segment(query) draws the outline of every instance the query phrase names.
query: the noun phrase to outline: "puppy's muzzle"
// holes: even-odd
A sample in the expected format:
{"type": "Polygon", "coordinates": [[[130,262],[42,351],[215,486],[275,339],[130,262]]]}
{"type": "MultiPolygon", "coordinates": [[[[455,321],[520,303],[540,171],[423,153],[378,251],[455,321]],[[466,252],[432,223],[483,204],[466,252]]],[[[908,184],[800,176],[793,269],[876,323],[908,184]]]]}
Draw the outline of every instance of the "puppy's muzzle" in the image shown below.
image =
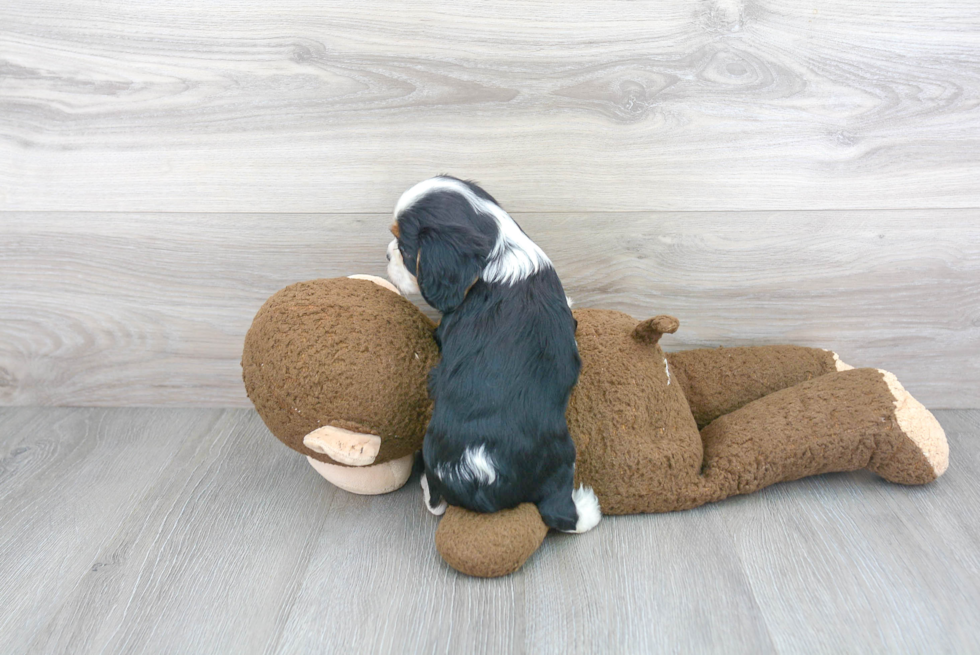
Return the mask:
{"type": "Polygon", "coordinates": [[[388,278],[398,289],[404,295],[420,293],[416,277],[411,274],[404,265],[403,259],[396,238],[389,243],[387,250],[387,257],[388,261],[387,272],[388,278]]]}

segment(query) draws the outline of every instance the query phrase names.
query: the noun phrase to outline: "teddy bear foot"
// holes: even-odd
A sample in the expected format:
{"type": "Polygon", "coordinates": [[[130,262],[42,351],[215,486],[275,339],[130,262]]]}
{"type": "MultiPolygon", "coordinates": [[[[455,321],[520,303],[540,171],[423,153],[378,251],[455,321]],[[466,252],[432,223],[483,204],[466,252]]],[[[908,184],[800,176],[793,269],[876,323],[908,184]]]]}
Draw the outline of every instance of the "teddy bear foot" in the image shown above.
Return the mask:
{"type": "Polygon", "coordinates": [[[904,484],[921,484],[929,482],[942,475],[948,467],[949,450],[944,430],[931,412],[927,409],[906,390],[892,373],[878,369],[894,401],[895,420],[899,429],[901,443],[881,444],[875,450],[884,452],[885,456],[879,457],[877,451],[868,468],[889,481],[904,484]]]}
{"type": "Polygon", "coordinates": [[[854,369],[854,367],[842,361],[837,353],[833,351],[826,349],[822,349],[826,352],[829,352],[833,357],[835,367],[838,372],[843,371],[850,370],[854,369]]]}
{"type": "Polygon", "coordinates": [[[411,474],[414,461],[414,453],[401,458],[370,466],[354,467],[342,466],[325,463],[308,456],[309,463],[321,476],[336,486],[349,492],[364,495],[376,495],[392,492],[404,486],[411,474]]]}

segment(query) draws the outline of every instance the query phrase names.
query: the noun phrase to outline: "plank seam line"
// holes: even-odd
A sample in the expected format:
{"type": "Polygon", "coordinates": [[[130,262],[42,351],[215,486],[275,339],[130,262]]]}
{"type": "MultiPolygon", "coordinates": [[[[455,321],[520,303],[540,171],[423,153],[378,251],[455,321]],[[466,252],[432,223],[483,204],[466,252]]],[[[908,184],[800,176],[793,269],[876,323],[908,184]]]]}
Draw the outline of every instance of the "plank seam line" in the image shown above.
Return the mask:
{"type": "MultiPolygon", "coordinates": [[[[935,211],[980,211],[980,206],[971,207],[941,207],[885,208],[878,207],[821,209],[745,209],[733,210],[711,209],[680,210],[672,209],[628,210],[594,210],[580,209],[555,211],[517,210],[507,210],[514,215],[576,215],[581,214],[600,215],[647,214],[737,214],[760,213],[835,213],[858,212],[912,212],[935,211]]],[[[390,215],[391,211],[354,211],[350,212],[332,211],[315,212],[209,211],[102,210],[0,210],[0,215],[23,214],[27,215],[64,214],[133,215],[137,214],[154,215],[244,215],[311,216],[369,216],[390,215]]]]}

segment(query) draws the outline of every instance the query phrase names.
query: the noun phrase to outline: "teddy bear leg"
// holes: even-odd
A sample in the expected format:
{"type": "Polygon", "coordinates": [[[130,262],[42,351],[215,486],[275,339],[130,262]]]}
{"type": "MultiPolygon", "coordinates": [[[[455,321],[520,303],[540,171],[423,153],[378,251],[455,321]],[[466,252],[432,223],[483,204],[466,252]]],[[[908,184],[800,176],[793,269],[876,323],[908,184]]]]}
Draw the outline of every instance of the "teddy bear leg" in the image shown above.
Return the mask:
{"type": "Polygon", "coordinates": [[[534,504],[524,503],[515,508],[488,514],[475,513],[456,506],[449,506],[439,524],[435,536],[436,549],[449,566],[465,574],[478,577],[500,577],[517,571],[540,546],[548,530],[534,504]]]}
{"type": "Polygon", "coordinates": [[[944,433],[932,414],[906,392],[890,373],[869,368],[848,370],[819,377],[761,398],[728,415],[721,416],[701,431],[705,456],[702,470],[705,502],[754,491],[774,483],[827,472],[869,469],[890,481],[905,484],[924,484],[945,472],[948,461],[948,448],[944,433]]]}
{"type": "Polygon", "coordinates": [[[732,348],[698,349],[667,354],[669,369],[683,390],[700,429],[720,416],[728,414],[753,401],[775,392],[814,378],[851,367],[841,362],[836,353],[821,349],[796,346],[761,346],[732,348]]]}

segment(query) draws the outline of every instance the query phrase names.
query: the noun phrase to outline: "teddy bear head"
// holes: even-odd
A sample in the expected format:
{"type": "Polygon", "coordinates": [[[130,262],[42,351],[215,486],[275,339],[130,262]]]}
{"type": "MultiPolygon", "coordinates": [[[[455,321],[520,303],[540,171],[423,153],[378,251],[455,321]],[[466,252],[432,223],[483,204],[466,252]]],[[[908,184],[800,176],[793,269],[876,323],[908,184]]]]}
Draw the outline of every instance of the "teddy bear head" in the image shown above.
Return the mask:
{"type": "Polygon", "coordinates": [[[277,292],[260,308],[246,336],[242,360],[243,378],[248,395],[271,432],[283,443],[313,460],[334,467],[369,467],[397,460],[408,460],[420,447],[432,411],[426,384],[429,371],[438,360],[438,349],[433,336],[434,324],[409,301],[386,286],[383,280],[339,278],[296,283],[277,292]]]}

